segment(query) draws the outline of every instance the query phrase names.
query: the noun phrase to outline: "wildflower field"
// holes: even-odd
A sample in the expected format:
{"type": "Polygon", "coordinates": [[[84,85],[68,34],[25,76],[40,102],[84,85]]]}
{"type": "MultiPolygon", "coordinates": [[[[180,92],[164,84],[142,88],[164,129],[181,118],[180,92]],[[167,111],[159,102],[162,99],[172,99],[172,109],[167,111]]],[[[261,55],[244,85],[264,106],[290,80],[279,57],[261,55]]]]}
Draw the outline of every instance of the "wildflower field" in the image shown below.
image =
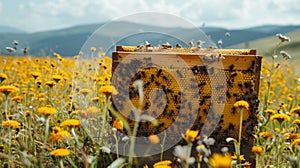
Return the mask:
{"type": "MultiPolygon", "coordinates": [[[[130,153],[134,148],[134,137],[119,137],[118,131],[126,130],[130,133],[127,121],[119,118],[111,103],[110,96],[119,92],[110,84],[112,59],[101,55],[92,59],[83,59],[80,55],[72,57],[63,57],[56,53],[49,57],[19,56],[0,56],[0,110],[2,114],[0,118],[1,125],[0,134],[0,167],[131,167],[176,167],[187,167],[191,165],[200,167],[200,161],[210,167],[249,167],[254,164],[258,167],[299,167],[300,153],[300,135],[299,131],[300,121],[300,82],[299,69],[291,66],[290,62],[293,58],[285,51],[276,51],[280,45],[290,41],[278,35],[279,40],[274,52],[268,58],[264,58],[261,73],[259,97],[260,103],[258,114],[259,125],[256,129],[255,142],[251,153],[256,159],[256,163],[251,163],[245,160],[239,148],[239,140],[227,138],[228,143],[234,143],[237,148],[234,153],[230,153],[225,149],[220,153],[212,153],[209,147],[214,145],[214,140],[208,137],[202,143],[197,143],[199,130],[187,130],[182,133],[187,145],[175,147],[173,160],[162,159],[153,165],[139,165],[134,158],[134,154],[130,153]],[[122,156],[117,152],[112,154],[111,150],[118,151],[118,141],[128,141],[129,154],[122,156]],[[190,151],[194,147],[198,153],[193,156],[190,151]],[[112,120],[112,116],[118,119],[112,120]],[[94,135],[100,138],[95,139],[94,135]]],[[[163,141],[154,135],[148,137],[150,143],[163,145],[163,141]]],[[[239,101],[234,105],[241,110],[250,106],[246,101],[239,101]]],[[[96,55],[96,48],[92,47],[91,51],[96,55]]]]}

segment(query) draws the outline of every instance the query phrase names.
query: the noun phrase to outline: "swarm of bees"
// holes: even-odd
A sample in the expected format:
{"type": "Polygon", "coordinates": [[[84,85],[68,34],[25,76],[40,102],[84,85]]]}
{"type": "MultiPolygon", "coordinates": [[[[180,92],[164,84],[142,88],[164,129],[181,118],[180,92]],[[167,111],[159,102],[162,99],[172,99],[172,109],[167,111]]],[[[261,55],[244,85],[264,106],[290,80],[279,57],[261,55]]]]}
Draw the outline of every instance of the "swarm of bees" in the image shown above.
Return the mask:
{"type": "MultiPolygon", "coordinates": [[[[209,61],[205,60],[206,55],[201,55],[202,61],[189,60],[200,56],[182,53],[174,54],[174,57],[169,58],[168,62],[174,62],[174,67],[171,63],[164,67],[157,65],[153,59],[157,57],[163,57],[164,54],[152,52],[151,54],[144,50],[140,50],[140,52],[132,51],[124,53],[125,48],[113,53],[113,71],[115,71],[117,66],[119,78],[114,83],[129,83],[129,89],[123,86],[117,87],[120,94],[116,96],[113,103],[118,105],[118,107],[123,107],[118,111],[131,111],[127,113],[123,113],[132,127],[134,123],[134,114],[129,108],[128,101],[138,108],[139,96],[138,91],[134,89],[133,85],[134,81],[143,80],[144,100],[142,106],[142,113],[152,116],[157,119],[159,124],[155,126],[149,122],[143,121],[139,123],[138,136],[147,136],[160,133],[167,129],[169,139],[177,139],[181,137],[172,136],[176,132],[185,133],[180,127],[191,124],[191,129],[209,133],[212,137],[216,139],[217,146],[226,143],[225,139],[228,137],[238,138],[239,114],[233,105],[236,101],[243,100],[248,102],[250,106],[243,119],[243,139],[249,146],[253,146],[253,133],[257,124],[258,94],[258,90],[261,61],[261,57],[253,55],[253,51],[249,51],[217,50],[223,59],[209,61]],[[189,61],[189,68],[183,67],[175,66],[178,57],[189,61]],[[127,55],[132,55],[141,56],[141,59],[132,59],[124,61],[127,55]],[[220,74],[224,74],[225,78],[224,82],[217,82],[216,86],[211,83],[214,81],[221,81],[220,74]],[[216,67],[214,62],[222,62],[223,68],[216,67]],[[187,92],[182,88],[188,88],[193,92],[187,92]],[[129,99],[130,100],[126,100],[124,95],[129,94],[129,99]],[[224,104],[224,109],[219,109],[220,104],[224,104]],[[176,121],[181,124],[172,124],[176,121]]],[[[172,44],[166,43],[161,49],[170,49],[172,44]]],[[[176,49],[181,48],[181,45],[176,44],[176,49]]],[[[152,47],[148,42],[146,47],[152,47]]]]}
{"type": "MultiPolygon", "coordinates": [[[[12,42],[13,46],[13,47],[8,46],[6,47],[5,48],[8,53],[13,53],[17,52],[19,44],[19,41],[15,40],[12,42]]],[[[22,50],[23,54],[26,55],[28,51],[27,47],[24,47],[22,50]]]]}

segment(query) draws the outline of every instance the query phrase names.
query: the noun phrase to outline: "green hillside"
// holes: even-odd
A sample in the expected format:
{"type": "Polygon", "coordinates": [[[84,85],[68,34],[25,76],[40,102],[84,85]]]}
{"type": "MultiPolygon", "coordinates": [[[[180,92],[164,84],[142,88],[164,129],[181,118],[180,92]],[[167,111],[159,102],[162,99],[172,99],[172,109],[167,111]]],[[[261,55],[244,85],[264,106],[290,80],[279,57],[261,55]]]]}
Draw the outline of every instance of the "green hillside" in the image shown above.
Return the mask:
{"type": "MultiPolygon", "coordinates": [[[[276,45],[279,41],[279,39],[274,35],[275,36],[260,39],[232,46],[228,47],[229,48],[245,48],[256,49],[258,52],[258,54],[266,56],[270,56],[274,49],[276,45]]],[[[290,37],[292,42],[286,43],[280,47],[279,46],[278,52],[282,50],[284,50],[291,54],[293,58],[293,60],[300,60],[300,30],[298,30],[293,32],[285,34],[285,35],[290,37]]]]}

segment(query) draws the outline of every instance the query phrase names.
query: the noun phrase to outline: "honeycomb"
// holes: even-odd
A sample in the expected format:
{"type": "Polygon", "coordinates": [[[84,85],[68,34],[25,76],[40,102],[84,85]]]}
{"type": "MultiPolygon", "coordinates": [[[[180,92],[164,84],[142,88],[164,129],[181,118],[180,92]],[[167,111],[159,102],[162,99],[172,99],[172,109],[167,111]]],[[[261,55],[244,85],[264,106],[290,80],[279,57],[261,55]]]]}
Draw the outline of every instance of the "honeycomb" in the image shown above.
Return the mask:
{"type": "Polygon", "coordinates": [[[256,55],[255,50],[190,49],[153,49],[152,52],[141,51],[137,51],[136,47],[128,46],[118,46],[116,52],[113,52],[113,75],[117,75],[113,80],[119,93],[113,100],[113,103],[117,109],[128,121],[132,128],[135,122],[134,117],[133,108],[141,108],[141,114],[149,115],[155,118],[158,122],[158,126],[153,125],[150,121],[140,121],[138,129],[138,136],[148,136],[152,134],[158,134],[166,130],[170,141],[174,141],[178,139],[178,135],[185,133],[186,129],[200,130],[200,136],[209,136],[216,139],[217,146],[226,146],[225,138],[229,137],[238,138],[239,124],[240,113],[232,106],[236,101],[243,100],[247,101],[250,106],[249,110],[244,111],[242,127],[242,145],[252,147],[254,139],[253,136],[257,123],[258,93],[261,63],[261,57],[256,55]],[[144,94],[142,104],[139,103],[140,101],[139,93],[133,85],[136,80],[141,80],[144,94]]]}

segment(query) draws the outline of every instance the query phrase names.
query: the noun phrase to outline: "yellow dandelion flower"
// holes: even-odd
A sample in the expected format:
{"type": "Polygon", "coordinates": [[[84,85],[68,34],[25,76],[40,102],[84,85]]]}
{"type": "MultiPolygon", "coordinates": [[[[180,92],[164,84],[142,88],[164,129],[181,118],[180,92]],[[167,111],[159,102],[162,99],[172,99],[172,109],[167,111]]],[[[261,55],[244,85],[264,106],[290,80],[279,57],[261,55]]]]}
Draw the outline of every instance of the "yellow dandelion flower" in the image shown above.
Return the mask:
{"type": "Polygon", "coordinates": [[[214,153],[211,158],[210,157],[208,161],[210,165],[215,168],[230,168],[231,166],[232,159],[230,155],[223,155],[218,153],[214,153]]]}
{"type": "Polygon", "coordinates": [[[6,74],[2,73],[0,73],[0,83],[7,79],[8,78],[6,74]]]}
{"type": "Polygon", "coordinates": [[[291,145],[294,146],[300,146],[300,139],[297,139],[293,141],[291,145]]]}
{"type": "Polygon", "coordinates": [[[35,80],[37,78],[42,75],[41,74],[40,72],[32,72],[31,75],[35,80]]]}
{"type": "Polygon", "coordinates": [[[42,83],[42,80],[37,79],[36,82],[36,84],[39,88],[42,83]]]}
{"type": "Polygon", "coordinates": [[[67,139],[71,137],[71,134],[67,131],[66,131],[59,127],[55,127],[53,132],[51,133],[49,138],[54,142],[59,142],[67,139]]]}
{"type": "Polygon", "coordinates": [[[239,102],[238,100],[235,104],[234,102],[234,107],[237,108],[244,108],[248,110],[249,108],[249,103],[247,101],[241,100],[239,102]]]}
{"type": "Polygon", "coordinates": [[[18,122],[14,120],[11,120],[7,121],[2,121],[2,127],[8,127],[15,128],[13,129],[19,128],[19,122],[18,122]]]}
{"type": "Polygon", "coordinates": [[[80,92],[82,95],[86,96],[92,93],[93,92],[89,89],[81,89],[80,92]]]}
{"type": "Polygon", "coordinates": [[[292,108],[290,111],[290,115],[296,115],[300,116],[300,107],[295,107],[297,108],[292,108]]]}
{"type": "Polygon", "coordinates": [[[166,160],[158,162],[153,165],[153,168],[171,168],[172,161],[168,160],[166,160]]]}
{"type": "Polygon", "coordinates": [[[93,52],[97,51],[96,50],[96,47],[92,47],[89,49],[93,52]]]}
{"type": "Polygon", "coordinates": [[[188,129],[185,134],[184,137],[184,139],[188,142],[192,142],[198,139],[200,137],[198,135],[199,131],[197,130],[190,130],[188,129]]]}
{"type": "MultiPolygon", "coordinates": [[[[239,157],[240,161],[244,161],[245,160],[244,155],[240,155],[239,157]]],[[[237,160],[237,155],[235,153],[234,156],[231,156],[232,160],[237,160]]]]}
{"type": "Polygon", "coordinates": [[[147,138],[149,138],[149,142],[152,144],[158,144],[160,141],[159,137],[156,135],[151,135],[147,138]]]}
{"type": "Polygon", "coordinates": [[[260,132],[259,135],[260,136],[264,138],[273,138],[273,134],[269,133],[271,132],[264,131],[266,132],[260,132]]]}
{"type": "Polygon", "coordinates": [[[37,110],[38,113],[45,115],[51,115],[57,112],[57,109],[54,108],[49,105],[46,106],[42,107],[39,107],[37,110]]]}
{"type": "Polygon", "coordinates": [[[0,86],[0,93],[2,93],[6,95],[11,94],[9,93],[13,93],[19,90],[18,89],[18,88],[14,86],[0,86]]]}
{"type": "Polygon", "coordinates": [[[300,128],[300,120],[298,119],[297,119],[293,121],[293,124],[295,124],[299,126],[300,128]]]}
{"type": "Polygon", "coordinates": [[[263,148],[259,146],[253,146],[252,148],[252,152],[259,155],[260,156],[262,156],[264,152],[263,148]]]}
{"type": "Polygon", "coordinates": [[[62,79],[64,78],[60,75],[54,75],[53,74],[52,79],[57,83],[62,79]]]}
{"type": "Polygon", "coordinates": [[[251,167],[251,163],[250,162],[246,162],[243,164],[243,168],[250,168],[251,167]]]}
{"type": "Polygon", "coordinates": [[[275,114],[271,116],[271,120],[276,120],[280,122],[281,123],[283,121],[290,121],[290,117],[288,115],[284,114],[275,114]]]}
{"type": "Polygon", "coordinates": [[[90,100],[94,103],[98,103],[99,101],[102,102],[104,101],[99,97],[94,97],[90,100]]]}
{"type": "Polygon", "coordinates": [[[296,133],[293,133],[289,134],[285,136],[285,140],[294,140],[300,138],[300,135],[296,133]]]}
{"type": "Polygon", "coordinates": [[[57,83],[54,81],[48,81],[44,84],[50,87],[51,88],[57,83]]]}
{"type": "Polygon", "coordinates": [[[22,96],[18,96],[18,95],[14,97],[13,96],[12,101],[13,101],[17,103],[20,103],[23,99],[23,97],[22,96]]]}
{"type": "Polygon", "coordinates": [[[265,112],[267,115],[271,115],[276,113],[276,110],[270,109],[266,109],[265,112]]]}
{"type": "Polygon", "coordinates": [[[114,95],[118,94],[118,91],[116,90],[114,86],[104,86],[100,88],[98,92],[100,93],[98,94],[102,94],[107,96],[113,94],[114,95]]]}
{"type": "Polygon", "coordinates": [[[64,121],[61,123],[61,126],[76,127],[80,127],[81,123],[80,124],[80,120],[76,119],[68,119],[64,121]]]}
{"type": "Polygon", "coordinates": [[[64,157],[70,155],[70,150],[63,148],[59,148],[61,149],[56,149],[52,151],[51,152],[52,157],[53,156],[60,157],[64,157]]]}
{"type": "Polygon", "coordinates": [[[112,127],[122,131],[124,127],[123,122],[121,120],[117,119],[115,121],[114,119],[113,126],[112,127]]]}

